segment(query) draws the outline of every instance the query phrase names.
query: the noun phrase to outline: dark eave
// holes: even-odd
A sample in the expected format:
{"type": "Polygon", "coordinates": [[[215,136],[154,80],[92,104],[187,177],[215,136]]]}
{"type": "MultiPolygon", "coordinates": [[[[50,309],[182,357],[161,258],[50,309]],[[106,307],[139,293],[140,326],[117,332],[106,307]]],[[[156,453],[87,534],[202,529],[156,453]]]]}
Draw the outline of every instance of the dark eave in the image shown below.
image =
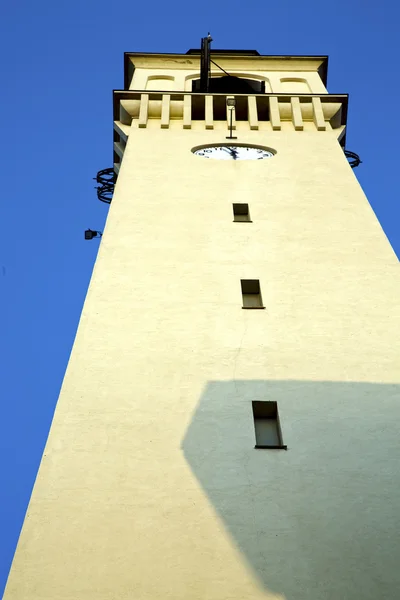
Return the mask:
{"type": "MultiPolygon", "coordinates": [[[[242,50],[222,49],[211,49],[211,54],[227,54],[251,56],[260,56],[259,52],[256,50],[242,50]]],[[[189,49],[186,53],[186,55],[200,54],[202,50],[198,49],[189,49]]]]}

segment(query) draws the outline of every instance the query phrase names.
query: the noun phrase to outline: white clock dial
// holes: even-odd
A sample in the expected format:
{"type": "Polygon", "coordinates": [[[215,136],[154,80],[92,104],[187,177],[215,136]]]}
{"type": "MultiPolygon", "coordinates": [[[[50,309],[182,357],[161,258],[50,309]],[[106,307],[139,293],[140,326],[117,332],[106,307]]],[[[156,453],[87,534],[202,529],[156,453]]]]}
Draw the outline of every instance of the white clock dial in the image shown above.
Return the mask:
{"type": "Polygon", "coordinates": [[[194,154],[206,158],[211,158],[221,160],[259,160],[273,156],[273,152],[263,148],[248,146],[228,145],[222,145],[205,147],[194,150],[194,154]]]}

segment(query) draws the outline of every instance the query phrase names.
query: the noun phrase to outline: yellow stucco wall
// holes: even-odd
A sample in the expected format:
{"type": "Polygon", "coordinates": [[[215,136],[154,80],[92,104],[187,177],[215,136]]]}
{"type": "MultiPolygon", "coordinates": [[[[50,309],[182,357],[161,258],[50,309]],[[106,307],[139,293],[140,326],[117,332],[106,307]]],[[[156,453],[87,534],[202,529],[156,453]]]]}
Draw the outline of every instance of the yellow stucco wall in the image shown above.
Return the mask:
{"type": "MultiPolygon", "coordinates": [[[[282,84],[282,79],[305,79],[312,93],[326,93],[326,89],[318,73],[321,61],[310,57],[308,61],[296,59],[288,60],[287,58],[224,56],[217,55],[212,57],[217,64],[211,64],[211,77],[222,77],[224,73],[218,66],[233,76],[245,77],[259,79],[266,81],[266,92],[288,92],[288,86],[282,84]]],[[[135,67],[134,73],[128,89],[147,89],[146,85],[149,77],[155,78],[158,74],[161,78],[167,76],[174,78],[174,89],[191,91],[191,80],[199,77],[200,56],[192,55],[138,55],[130,58],[135,67]]],[[[295,85],[293,91],[298,91],[295,85]]]]}
{"type": "Polygon", "coordinates": [[[224,122],[208,132],[201,123],[186,131],[178,120],[163,131],[155,118],[143,130],[133,121],[108,218],[58,405],[6,590],[5,600],[231,600],[280,598],[295,600],[399,598],[400,580],[397,567],[400,547],[396,527],[400,490],[397,420],[400,416],[399,281],[398,262],[341,150],[334,131],[250,131],[238,128],[238,142],[273,147],[275,157],[259,161],[214,161],[194,156],[190,149],[201,144],[224,142],[227,132],[224,122]],[[277,400],[286,451],[255,451],[251,404],[253,400],[277,400]],[[242,311],[240,279],[259,279],[266,310],[242,311]],[[248,202],[253,223],[233,223],[232,203],[248,202]]]}

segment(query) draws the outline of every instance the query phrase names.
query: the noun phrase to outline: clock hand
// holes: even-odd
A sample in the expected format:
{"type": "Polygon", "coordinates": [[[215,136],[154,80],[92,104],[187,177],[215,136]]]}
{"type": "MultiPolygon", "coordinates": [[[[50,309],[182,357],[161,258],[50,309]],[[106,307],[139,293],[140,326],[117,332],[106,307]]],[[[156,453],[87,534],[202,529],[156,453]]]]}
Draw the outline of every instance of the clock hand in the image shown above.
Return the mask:
{"type": "Polygon", "coordinates": [[[222,147],[222,149],[230,154],[231,154],[231,150],[227,147],[222,147]]]}
{"type": "Polygon", "coordinates": [[[223,150],[227,152],[236,160],[237,158],[237,151],[232,148],[228,147],[222,147],[223,150]]]}

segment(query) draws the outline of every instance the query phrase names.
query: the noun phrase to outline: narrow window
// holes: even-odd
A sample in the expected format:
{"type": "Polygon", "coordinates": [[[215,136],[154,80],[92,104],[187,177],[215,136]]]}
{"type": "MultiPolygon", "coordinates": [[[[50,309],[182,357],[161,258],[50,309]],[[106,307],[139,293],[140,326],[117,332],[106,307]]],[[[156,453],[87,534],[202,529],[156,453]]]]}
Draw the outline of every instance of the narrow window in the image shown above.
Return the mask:
{"type": "Polygon", "coordinates": [[[277,402],[271,401],[253,401],[252,403],[255,431],[256,443],[255,448],[262,449],[287,449],[287,446],[283,445],[277,405],[277,402]]]}
{"type": "Polygon", "coordinates": [[[235,203],[233,205],[234,222],[251,222],[249,211],[249,204],[235,203]]]}
{"type": "Polygon", "coordinates": [[[241,280],[241,284],[243,303],[243,309],[263,309],[264,307],[262,303],[262,300],[259,280],[241,280]]]}

